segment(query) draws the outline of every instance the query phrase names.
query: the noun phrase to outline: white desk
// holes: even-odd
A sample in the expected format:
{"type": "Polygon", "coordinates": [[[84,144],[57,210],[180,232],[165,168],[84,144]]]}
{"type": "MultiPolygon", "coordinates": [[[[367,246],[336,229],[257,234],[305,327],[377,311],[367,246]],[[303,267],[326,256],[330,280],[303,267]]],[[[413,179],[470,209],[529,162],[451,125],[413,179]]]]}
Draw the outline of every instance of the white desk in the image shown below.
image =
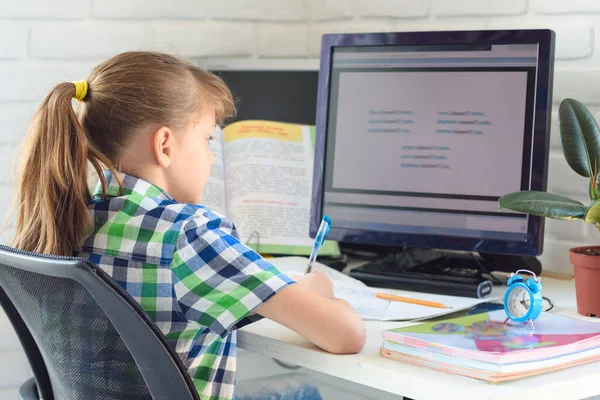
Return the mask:
{"type": "MultiPolygon", "coordinates": [[[[396,394],[419,400],[440,399],[480,400],[485,399],[581,399],[600,394],[600,362],[581,366],[522,380],[499,385],[493,385],[480,381],[398,362],[381,357],[378,352],[382,342],[382,330],[408,325],[411,323],[393,322],[366,322],[367,330],[367,342],[362,352],[355,355],[333,355],[322,351],[294,332],[266,319],[239,330],[238,343],[240,348],[261,354],[323,373],[396,394]]],[[[574,281],[543,279],[544,295],[552,300],[555,306],[552,312],[574,317],[578,317],[575,307],[574,281]]],[[[494,296],[500,296],[505,287],[495,289],[494,296]]]]}

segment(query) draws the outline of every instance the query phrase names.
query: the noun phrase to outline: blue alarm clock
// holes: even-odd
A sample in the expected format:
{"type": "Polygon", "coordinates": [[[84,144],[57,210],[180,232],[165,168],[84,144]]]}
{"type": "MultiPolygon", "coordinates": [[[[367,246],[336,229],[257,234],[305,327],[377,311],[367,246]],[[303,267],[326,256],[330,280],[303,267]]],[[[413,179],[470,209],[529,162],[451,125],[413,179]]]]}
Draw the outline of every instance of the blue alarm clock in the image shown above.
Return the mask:
{"type": "Polygon", "coordinates": [[[511,275],[507,282],[508,287],[504,296],[504,309],[509,319],[516,322],[529,322],[533,329],[533,322],[541,313],[543,304],[541,279],[534,273],[528,270],[519,270],[511,275]],[[525,272],[534,276],[524,281],[523,277],[517,275],[521,272],[525,272]]]}

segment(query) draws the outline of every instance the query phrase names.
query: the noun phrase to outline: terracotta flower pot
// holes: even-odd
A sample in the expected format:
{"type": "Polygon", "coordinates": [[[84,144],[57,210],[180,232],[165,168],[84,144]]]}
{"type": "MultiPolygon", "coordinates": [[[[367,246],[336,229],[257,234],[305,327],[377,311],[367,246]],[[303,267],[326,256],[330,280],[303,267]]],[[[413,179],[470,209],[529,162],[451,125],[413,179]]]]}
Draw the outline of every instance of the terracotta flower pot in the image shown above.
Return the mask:
{"type": "Polygon", "coordinates": [[[578,313],[585,316],[595,317],[600,318],[600,246],[581,247],[571,248],[569,252],[570,256],[570,260],[574,267],[576,295],[578,313]]]}

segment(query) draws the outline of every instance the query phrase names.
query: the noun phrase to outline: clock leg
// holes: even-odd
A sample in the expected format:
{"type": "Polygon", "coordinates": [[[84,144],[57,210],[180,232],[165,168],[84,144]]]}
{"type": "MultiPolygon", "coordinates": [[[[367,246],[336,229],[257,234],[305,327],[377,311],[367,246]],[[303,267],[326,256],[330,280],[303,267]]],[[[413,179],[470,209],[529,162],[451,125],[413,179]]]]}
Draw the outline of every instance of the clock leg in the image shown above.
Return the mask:
{"type": "Polygon", "coordinates": [[[530,329],[533,330],[535,329],[534,325],[533,320],[530,319],[529,321],[530,329]]]}

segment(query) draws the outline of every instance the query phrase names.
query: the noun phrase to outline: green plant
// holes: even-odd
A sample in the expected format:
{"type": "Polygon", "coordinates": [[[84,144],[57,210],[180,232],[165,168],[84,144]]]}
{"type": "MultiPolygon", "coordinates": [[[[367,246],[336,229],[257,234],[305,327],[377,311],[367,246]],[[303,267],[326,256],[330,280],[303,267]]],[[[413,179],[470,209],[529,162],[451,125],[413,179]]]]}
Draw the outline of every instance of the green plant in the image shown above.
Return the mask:
{"type": "Polygon", "coordinates": [[[578,174],[589,179],[589,195],[591,204],[587,206],[580,202],[563,196],[545,192],[533,191],[523,191],[511,193],[501,197],[499,201],[500,209],[507,209],[555,219],[571,220],[580,219],[600,229],[600,189],[598,172],[600,160],[600,130],[596,121],[588,109],[581,102],[571,99],[566,99],[561,102],[559,109],[559,118],[560,136],[564,157],[571,168],[578,174]]]}

